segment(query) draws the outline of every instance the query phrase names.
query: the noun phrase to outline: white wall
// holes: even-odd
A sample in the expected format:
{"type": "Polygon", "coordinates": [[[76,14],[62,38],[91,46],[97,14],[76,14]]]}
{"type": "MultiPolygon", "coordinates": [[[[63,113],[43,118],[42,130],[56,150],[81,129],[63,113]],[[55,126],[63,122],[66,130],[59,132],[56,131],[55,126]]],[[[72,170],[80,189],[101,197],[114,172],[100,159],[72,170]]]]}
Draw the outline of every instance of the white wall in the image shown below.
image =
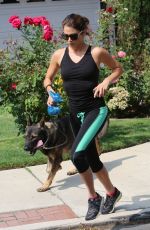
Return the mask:
{"type": "MultiPolygon", "coordinates": [[[[8,22],[8,18],[13,15],[17,15],[22,19],[26,16],[32,16],[30,17],[39,16],[46,16],[49,20],[54,28],[59,29],[61,26],[61,22],[68,14],[73,13],[77,13],[85,16],[89,18],[90,19],[90,23],[92,28],[95,29],[97,25],[97,13],[100,7],[100,5],[99,0],[65,0],[55,1],[47,0],[44,2],[37,2],[27,3],[26,0],[20,0],[20,3],[14,4],[0,4],[0,48],[4,47],[4,44],[3,44],[5,40],[9,40],[11,38],[15,39],[19,37],[20,35],[19,31],[16,31],[18,30],[12,28],[11,24],[8,22]]],[[[1,3],[2,0],[0,0],[1,3]]]]}

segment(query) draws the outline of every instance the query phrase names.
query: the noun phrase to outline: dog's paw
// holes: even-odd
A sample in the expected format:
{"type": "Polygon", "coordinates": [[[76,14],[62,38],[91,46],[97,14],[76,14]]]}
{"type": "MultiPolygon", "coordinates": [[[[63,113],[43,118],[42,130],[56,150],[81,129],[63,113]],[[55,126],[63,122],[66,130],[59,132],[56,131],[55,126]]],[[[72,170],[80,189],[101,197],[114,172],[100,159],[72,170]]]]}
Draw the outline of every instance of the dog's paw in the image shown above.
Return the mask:
{"type": "Polygon", "coordinates": [[[75,168],[71,168],[73,169],[68,170],[67,175],[72,176],[70,175],[74,175],[78,173],[78,170],[75,168]]]}
{"type": "Polygon", "coordinates": [[[47,187],[41,186],[43,187],[39,187],[37,190],[37,192],[44,192],[49,190],[50,188],[51,187],[47,187]]]}

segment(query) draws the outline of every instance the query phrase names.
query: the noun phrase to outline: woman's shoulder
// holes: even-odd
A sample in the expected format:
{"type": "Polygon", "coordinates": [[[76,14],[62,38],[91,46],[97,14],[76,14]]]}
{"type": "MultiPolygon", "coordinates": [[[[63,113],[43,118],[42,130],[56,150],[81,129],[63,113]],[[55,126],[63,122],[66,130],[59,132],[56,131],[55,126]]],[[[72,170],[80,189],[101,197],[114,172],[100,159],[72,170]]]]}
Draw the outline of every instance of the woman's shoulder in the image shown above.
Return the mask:
{"type": "Polygon", "coordinates": [[[101,47],[96,46],[92,46],[91,49],[91,53],[94,60],[97,64],[98,67],[102,61],[103,63],[104,57],[105,59],[108,55],[108,54],[107,50],[101,47]]]}
{"type": "Polygon", "coordinates": [[[65,49],[67,48],[61,48],[57,50],[53,53],[52,58],[60,65],[62,58],[65,52],[65,49]]]}
{"type": "Polygon", "coordinates": [[[57,50],[56,50],[53,55],[54,56],[58,58],[59,57],[63,54],[64,54],[65,50],[65,48],[61,48],[57,50]]]}
{"type": "Polygon", "coordinates": [[[96,46],[94,47],[92,47],[91,52],[91,53],[94,59],[95,57],[95,60],[99,60],[99,63],[102,59],[103,61],[103,58],[105,58],[109,56],[109,54],[107,50],[105,48],[96,46]]]}
{"type": "Polygon", "coordinates": [[[102,48],[104,47],[95,46],[91,46],[91,50],[93,54],[101,54],[108,51],[105,50],[107,49],[102,48]]]}

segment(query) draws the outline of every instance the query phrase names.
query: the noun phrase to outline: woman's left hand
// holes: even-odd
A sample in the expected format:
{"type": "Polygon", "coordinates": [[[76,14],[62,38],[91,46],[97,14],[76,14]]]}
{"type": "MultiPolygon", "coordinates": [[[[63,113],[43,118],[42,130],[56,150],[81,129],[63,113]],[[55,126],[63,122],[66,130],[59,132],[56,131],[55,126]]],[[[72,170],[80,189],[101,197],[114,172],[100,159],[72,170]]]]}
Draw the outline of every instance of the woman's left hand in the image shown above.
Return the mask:
{"type": "Polygon", "coordinates": [[[94,98],[99,97],[103,97],[105,94],[107,90],[110,83],[111,82],[107,79],[103,79],[105,80],[101,83],[97,85],[99,86],[97,86],[93,89],[94,97],[94,98]]]}

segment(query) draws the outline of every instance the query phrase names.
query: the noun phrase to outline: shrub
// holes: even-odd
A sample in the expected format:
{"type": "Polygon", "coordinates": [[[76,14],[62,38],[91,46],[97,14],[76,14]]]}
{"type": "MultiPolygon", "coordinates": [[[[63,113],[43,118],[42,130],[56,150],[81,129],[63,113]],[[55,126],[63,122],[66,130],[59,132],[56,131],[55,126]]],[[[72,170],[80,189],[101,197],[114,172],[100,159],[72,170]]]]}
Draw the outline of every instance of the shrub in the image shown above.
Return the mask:
{"type": "Polygon", "coordinates": [[[128,104],[128,99],[129,95],[127,91],[122,87],[111,87],[109,90],[110,97],[108,101],[108,106],[111,111],[118,110],[123,110],[127,108],[128,104]]]}
{"type": "MultiPolygon", "coordinates": [[[[145,116],[150,115],[150,110],[148,109],[150,106],[149,97],[150,99],[149,82],[149,75],[150,77],[149,68],[149,55],[150,45],[149,39],[145,39],[145,40],[141,42],[140,30],[140,26],[137,21],[135,15],[135,8],[133,13],[131,9],[126,8],[125,1],[123,2],[119,0],[108,0],[106,10],[101,10],[100,12],[98,29],[96,33],[97,43],[101,42],[102,46],[109,50],[113,57],[117,59],[122,64],[124,71],[119,81],[117,82],[116,87],[123,87],[128,93],[128,101],[125,108],[123,113],[117,109],[115,112],[115,116],[133,117],[136,116],[145,116]],[[126,55],[124,57],[124,50],[126,51],[126,55]]],[[[101,74],[103,78],[109,74],[109,72],[106,67],[103,67],[101,74]]],[[[106,100],[108,100],[109,96],[106,96],[106,100]]],[[[111,86],[114,87],[114,85],[111,86]]]]}
{"type": "MultiPolygon", "coordinates": [[[[0,71],[1,75],[0,84],[2,92],[1,96],[3,100],[3,103],[8,104],[9,102],[10,111],[15,118],[15,120],[19,127],[20,131],[24,131],[29,116],[33,122],[38,122],[44,115],[46,119],[49,119],[47,112],[47,94],[44,89],[43,84],[44,77],[46,73],[49,63],[50,55],[60,46],[59,37],[56,33],[55,37],[53,34],[54,33],[49,21],[44,17],[40,16],[35,18],[25,17],[23,22],[18,16],[13,16],[9,18],[9,20],[13,27],[19,30],[24,38],[22,42],[14,41],[7,41],[7,50],[1,52],[0,61],[0,71]]],[[[62,90],[62,84],[59,73],[54,83],[54,88],[61,93],[64,98],[65,96],[62,90]]],[[[65,97],[62,106],[62,113],[65,113],[67,109],[66,106],[66,99],[65,97]]]]}

